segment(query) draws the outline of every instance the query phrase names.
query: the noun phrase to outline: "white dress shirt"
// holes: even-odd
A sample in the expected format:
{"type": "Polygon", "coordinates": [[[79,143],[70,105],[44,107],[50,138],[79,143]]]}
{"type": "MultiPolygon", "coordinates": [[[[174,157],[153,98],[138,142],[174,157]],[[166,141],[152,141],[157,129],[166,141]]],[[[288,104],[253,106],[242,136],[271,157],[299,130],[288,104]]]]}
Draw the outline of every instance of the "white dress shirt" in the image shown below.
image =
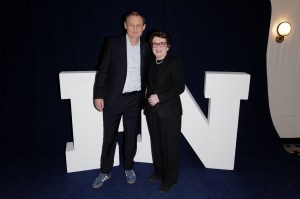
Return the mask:
{"type": "Polygon", "coordinates": [[[140,91],[141,89],[141,68],[140,70],[141,64],[140,44],[140,40],[137,45],[133,46],[130,44],[127,33],[126,35],[127,57],[127,72],[125,84],[123,89],[123,93],[128,92],[136,91],[140,91]]]}

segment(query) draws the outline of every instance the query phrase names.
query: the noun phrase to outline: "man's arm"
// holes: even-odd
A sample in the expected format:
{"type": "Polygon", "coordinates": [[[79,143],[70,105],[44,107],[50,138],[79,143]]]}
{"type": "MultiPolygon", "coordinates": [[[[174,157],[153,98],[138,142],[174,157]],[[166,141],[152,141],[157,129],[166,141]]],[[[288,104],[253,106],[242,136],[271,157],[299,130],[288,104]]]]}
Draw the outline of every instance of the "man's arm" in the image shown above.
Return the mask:
{"type": "Polygon", "coordinates": [[[99,68],[97,72],[95,77],[94,92],[94,99],[103,99],[104,97],[104,93],[105,83],[108,76],[109,70],[110,61],[111,61],[112,48],[110,40],[108,40],[106,45],[104,53],[100,63],[99,68]]]}

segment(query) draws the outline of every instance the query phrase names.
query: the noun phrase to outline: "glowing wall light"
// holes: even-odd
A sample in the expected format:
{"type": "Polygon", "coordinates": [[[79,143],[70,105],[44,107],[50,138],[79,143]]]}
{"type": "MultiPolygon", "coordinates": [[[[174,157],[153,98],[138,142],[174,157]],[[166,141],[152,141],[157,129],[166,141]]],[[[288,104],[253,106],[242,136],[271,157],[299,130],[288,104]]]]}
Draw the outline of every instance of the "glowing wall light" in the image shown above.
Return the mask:
{"type": "Polygon", "coordinates": [[[277,30],[278,36],[276,38],[276,42],[281,43],[284,39],[284,37],[288,35],[291,31],[291,26],[289,22],[282,22],[277,26],[277,30]]]}

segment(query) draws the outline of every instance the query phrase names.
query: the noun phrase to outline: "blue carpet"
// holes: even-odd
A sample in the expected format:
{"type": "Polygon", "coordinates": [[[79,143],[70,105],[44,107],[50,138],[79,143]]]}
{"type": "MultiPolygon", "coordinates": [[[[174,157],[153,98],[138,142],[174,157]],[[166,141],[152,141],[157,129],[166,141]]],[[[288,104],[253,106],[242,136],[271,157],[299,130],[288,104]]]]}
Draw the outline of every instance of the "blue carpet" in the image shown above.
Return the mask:
{"type": "Polygon", "coordinates": [[[132,198],[157,199],[161,198],[204,199],[212,198],[233,199],[258,199],[262,198],[267,199],[300,199],[300,161],[286,153],[287,157],[277,158],[240,155],[236,156],[235,171],[230,171],[211,169],[206,169],[188,144],[185,139],[182,139],[181,146],[181,152],[180,173],[177,185],[169,192],[164,194],[158,193],[159,182],[152,182],[148,181],[148,177],[152,172],[152,165],[144,163],[136,163],[135,168],[137,179],[136,183],[132,185],[127,184],[124,173],[123,168],[119,166],[113,168],[112,177],[101,189],[92,189],[91,185],[93,181],[98,174],[100,170],[93,170],[66,174],[65,160],[64,153],[59,154],[45,155],[34,154],[20,155],[21,157],[7,158],[1,163],[0,199],[52,199],[56,198],[61,199],[79,199],[84,198],[88,199],[101,198],[112,199],[121,198],[127,199],[132,198]]]}

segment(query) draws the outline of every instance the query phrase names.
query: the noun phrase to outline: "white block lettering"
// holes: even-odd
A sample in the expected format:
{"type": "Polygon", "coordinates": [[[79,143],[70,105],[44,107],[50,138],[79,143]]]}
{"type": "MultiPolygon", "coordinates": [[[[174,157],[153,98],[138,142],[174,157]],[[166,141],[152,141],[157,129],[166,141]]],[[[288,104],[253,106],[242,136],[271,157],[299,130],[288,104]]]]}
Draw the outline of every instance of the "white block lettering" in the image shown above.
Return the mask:
{"type": "MultiPolygon", "coordinates": [[[[187,88],[181,96],[183,107],[182,131],[184,136],[203,163],[208,168],[226,169],[233,170],[234,166],[235,150],[239,111],[240,99],[248,99],[248,95],[250,80],[250,75],[243,73],[236,73],[206,72],[205,88],[205,97],[210,99],[208,118],[205,117],[187,88]]],[[[100,161],[103,132],[103,126],[102,113],[100,113],[93,107],[93,88],[95,72],[61,72],[59,75],[60,81],[61,99],[70,99],[71,103],[73,135],[73,142],[68,142],[66,148],[66,156],[67,172],[73,172],[100,168],[100,161]]],[[[135,159],[136,162],[152,163],[151,152],[150,139],[145,118],[143,115],[142,120],[142,136],[138,138],[137,153],[135,159]]],[[[117,145],[114,162],[114,166],[119,165],[119,150],[117,145]]],[[[122,120],[118,131],[122,132],[122,120]]]]}

